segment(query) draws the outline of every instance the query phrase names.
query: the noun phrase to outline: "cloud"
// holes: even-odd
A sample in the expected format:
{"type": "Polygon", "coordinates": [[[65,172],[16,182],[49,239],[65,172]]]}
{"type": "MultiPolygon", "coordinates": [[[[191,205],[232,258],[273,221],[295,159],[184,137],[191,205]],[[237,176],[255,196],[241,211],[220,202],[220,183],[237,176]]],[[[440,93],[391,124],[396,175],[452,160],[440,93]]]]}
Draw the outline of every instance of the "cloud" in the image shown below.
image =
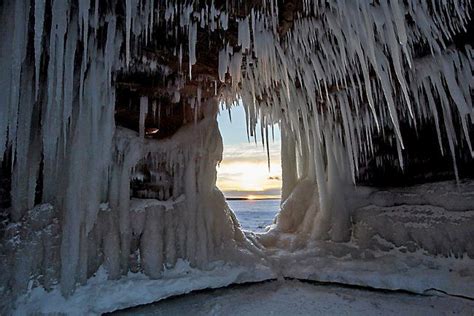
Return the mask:
{"type": "Polygon", "coordinates": [[[252,196],[252,197],[273,198],[280,198],[281,196],[281,190],[279,189],[269,189],[271,190],[257,191],[243,191],[233,190],[223,191],[226,197],[231,198],[244,198],[252,196]]]}
{"type": "MultiPolygon", "coordinates": [[[[249,159],[253,160],[266,161],[267,157],[267,152],[266,148],[259,144],[245,142],[241,143],[229,145],[224,144],[224,160],[232,158],[242,158],[249,159]]],[[[280,160],[280,154],[281,148],[279,143],[271,143],[269,150],[270,155],[280,160]]]]}
{"type": "MultiPolygon", "coordinates": [[[[237,145],[225,146],[224,151],[223,159],[221,163],[221,167],[226,166],[248,164],[260,165],[264,167],[268,168],[267,152],[263,150],[261,146],[257,146],[254,144],[243,143],[237,145]]],[[[271,171],[275,170],[276,173],[280,173],[281,166],[281,162],[280,147],[278,143],[277,145],[271,147],[270,154],[271,171]]]]}
{"type": "Polygon", "coordinates": [[[227,195],[239,196],[260,195],[280,195],[281,181],[281,168],[280,143],[271,144],[270,151],[270,170],[268,170],[267,152],[261,145],[257,145],[250,143],[241,143],[239,144],[229,145],[224,147],[224,155],[223,160],[218,168],[218,187],[227,195]]]}

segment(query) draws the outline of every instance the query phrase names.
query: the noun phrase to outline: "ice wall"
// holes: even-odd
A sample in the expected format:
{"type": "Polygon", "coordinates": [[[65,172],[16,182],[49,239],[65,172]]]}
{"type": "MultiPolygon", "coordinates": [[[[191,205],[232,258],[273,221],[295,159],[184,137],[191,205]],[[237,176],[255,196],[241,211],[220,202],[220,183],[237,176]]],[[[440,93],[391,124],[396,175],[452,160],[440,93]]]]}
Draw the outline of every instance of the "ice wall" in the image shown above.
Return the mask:
{"type": "Polygon", "coordinates": [[[202,123],[196,114],[195,123],[175,139],[152,145],[145,142],[143,130],[148,104],[142,104],[141,133],[127,139],[114,127],[115,93],[114,80],[118,72],[132,72],[139,48],[152,38],[155,28],[172,29],[176,26],[195,35],[189,37],[189,56],[193,55],[197,27],[191,4],[181,5],[160,1],[145,1],[127,0],[122,5],[114,1],[8,0],[0,3],[0,21],[7,26],[0,31],[0,66],[2,70],[0,77],[0,161],[12,164],[4,168],[11,169],[11,207],[2,211],[1,243],[0,247],[2,308],[12,302],[12,298],[36,286],[43,286],[47,289],[59,285],[65,296],[71,295],[78,284],[84,284],[102,263],[112,279],[131,271],[143,271],[151,277],[159,277],[164,266],[171,266],[180,257],[203,269],[210,260],[223,259],[236,248],[232,243],[244,239],[234,219],[227,208],[222,194],[215,189],[215,167],[220,158],[222,147],[216,123],[217,100],[209,101],[197,97],[196,111],[206,116],[202,123]],[[174,173],[175,185],[181,194],[167,204],[162,201],[137,209],[131,205],[129,191],[131,171],[139,160],[147,157],[167,164],[174,173]]]}
{"type": "Polygon", "coordinates": [[[87,234],[96,220],[100,203],[106,201],[107,175],[111,157],[114,128],[114,90],[111,83],[111,67],[118,60],[114,56],[120,41],[112,18],[103,29],[107,34],[107,42],[98,44],[100,38],[93,36],[93,30],[99,28],[98,21],[89,21],[89,7],[85,7],[85,0],[77,9],[65,1],[52,1],[45,12],[46,4],[42,1],[3,1],[0,7],[1,22],[9,26],[3,29],[0,35],[2,43],[0,61],[2,70],[0,105],[0,142],[1,160],[8,151],[11,155],[12,180],[9,218],[2,237],[2,245],[11,249],[2,248],[2,274],[12,277],[4,283],[5,299],[13,287],[13,294],[35,285],[33,275],[41,275],[45,280],[38,281],[47,287],[60,281],[64,286],[64,293],[71,293],[77,281],[85,281],[87,272],[80,263],[80,253],[86,246],[87,234]],[[50,205],[42,224],[33,224],[26,230],[24,223],[30,221],[35,204],[50,205]],[[36,261],[35,254],[42,251],[42,246],[46,248],[43,261],[36,261]],[[10,261],[18,255],[23,264],[19,266],[10,261]]]}

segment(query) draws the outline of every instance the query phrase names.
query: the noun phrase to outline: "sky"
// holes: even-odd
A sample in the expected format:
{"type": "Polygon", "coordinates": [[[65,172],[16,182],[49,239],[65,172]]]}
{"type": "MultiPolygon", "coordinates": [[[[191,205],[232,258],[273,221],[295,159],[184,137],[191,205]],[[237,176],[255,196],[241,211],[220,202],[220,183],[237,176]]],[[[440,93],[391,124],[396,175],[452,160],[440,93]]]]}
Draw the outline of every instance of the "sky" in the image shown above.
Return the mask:
{"type": "Polygon", "coordinates": [[[224,193],[227,198],[247,198],[251,199],[268,198],[280,198],[281,194],[281,156],[280,152],[281,148],[280,131],[277,125],[274,126],[274,140],[271,139],[271,130],[270,133],[270,161],[271,159],[270,172],[268,168],[266,149],[262,146],[262,142],[259,135],[257,145],[253,138],[249,144],[247,136],[246,129],[245,113],[242,106],[236,106],[231,109],[232,122],[230,121],[228,111],[221,111],[218,117],[219,126],[224,142],[224,151],[223,160],[218,169],[218,176],[217,185],[224,193]]]}

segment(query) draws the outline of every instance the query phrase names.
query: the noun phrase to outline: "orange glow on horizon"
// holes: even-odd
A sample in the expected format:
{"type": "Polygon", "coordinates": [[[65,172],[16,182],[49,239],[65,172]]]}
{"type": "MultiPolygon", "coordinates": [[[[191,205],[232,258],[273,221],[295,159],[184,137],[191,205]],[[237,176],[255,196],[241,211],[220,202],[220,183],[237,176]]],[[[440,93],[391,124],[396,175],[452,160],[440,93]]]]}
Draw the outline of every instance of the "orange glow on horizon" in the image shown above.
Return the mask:
{"type": "Polygon", "coordinates": [[[280,199],[281,197],[277,195],[265,195],[261,194],[263,195],[249,195],[243,198],[253,201],[254,200],[261,200],[276,199],[280,199]]]}
{"type": "Polygon", "coordinates": [[[251,143],[225,146],[223,159],[217,170],[217,186],[228,198],[238,198],[251,200],[264,199],[276,199],[280,198],[280,192],[282,184],[281,177],[282,172],[281,167],[280,149],[279,146],[272,147],[270,154],[270,171],[268,168],[268,163],[266,153],[262,151],[261,147],[251,143]]]}
{"type": "Polygon", "coordinates": [[[228,163],[224,160],[221,164],[218,170],[218,179],[217,184],[220,189],[225,192],[240,192],[242,193],[241,197],[245,197],[250,200],[266,198],[273,198],[269,191],[278,191],[281,187],[281,166],[279,164],[272,164],[272,170],[269,172],[267,165],[259,161],[251,161],[251,160],[235,162],[235,161],[228,163]]]}

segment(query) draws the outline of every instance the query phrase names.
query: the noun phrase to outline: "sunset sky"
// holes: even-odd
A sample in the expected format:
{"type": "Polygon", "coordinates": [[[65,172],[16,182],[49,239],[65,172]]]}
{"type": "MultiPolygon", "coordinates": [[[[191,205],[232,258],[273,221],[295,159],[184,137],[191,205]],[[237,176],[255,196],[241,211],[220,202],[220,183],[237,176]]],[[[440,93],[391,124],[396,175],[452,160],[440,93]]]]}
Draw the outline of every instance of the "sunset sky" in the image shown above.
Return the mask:
{"type": "Polygon", "coordinates": [[[266,150],[263,148],[260,136],[256,145],[253,139],[249,144],[246,132],[245,113],[242,106],[232,108],[232,122],[230,122],[229,116],[227,111],[221,112],[218,119],[220,128],[224,142],[224,157],[222,162],[218,169],[218,178],[217,185],[223,191],[227,198],[235,197],[256,199],[261,198],[280,198],[281,192],[281,165],[280,148],[281,144],[279,127],[275,125],[275,141],[270,140],[270,150],[271,164],[270,171],[268,170],[266,150]]]}

